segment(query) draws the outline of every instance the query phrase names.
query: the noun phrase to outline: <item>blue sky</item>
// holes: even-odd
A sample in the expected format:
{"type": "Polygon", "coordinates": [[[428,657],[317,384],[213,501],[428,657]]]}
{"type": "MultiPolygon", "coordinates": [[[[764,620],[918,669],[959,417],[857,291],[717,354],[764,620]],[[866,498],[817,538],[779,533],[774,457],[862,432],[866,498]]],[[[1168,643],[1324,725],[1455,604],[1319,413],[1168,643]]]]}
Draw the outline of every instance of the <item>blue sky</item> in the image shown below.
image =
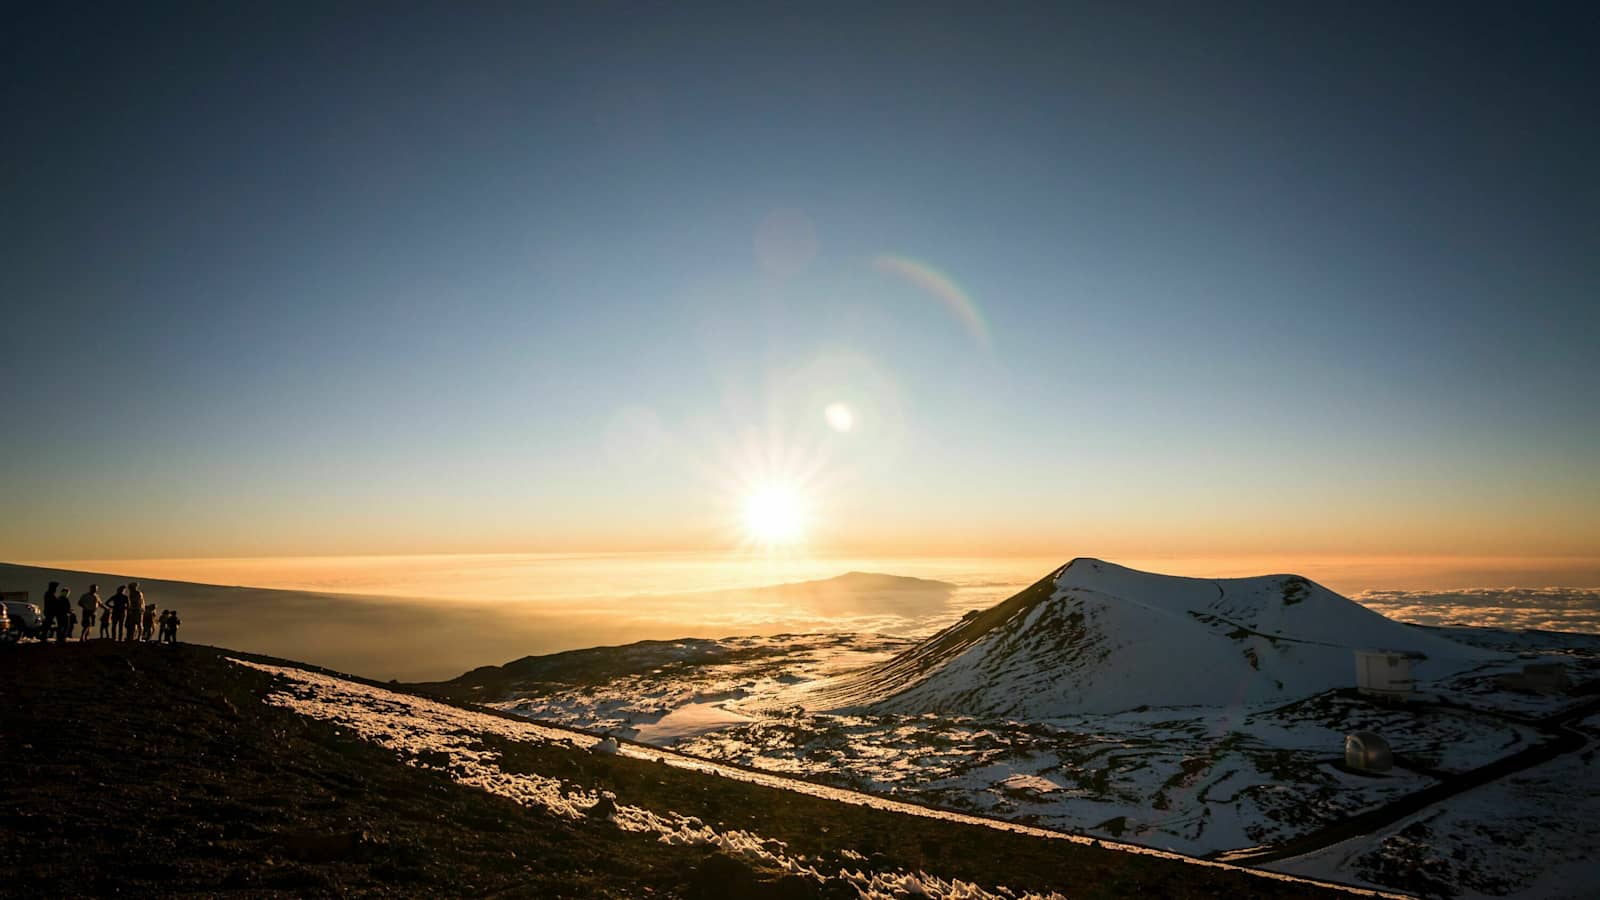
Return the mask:
{"type": "Polygon", "coordinates": [[[1293,16],[1272,6],[1200,13],[1123,6],[726,8],[346,6],[283,4],[255,9],[59,7],[7,14],[1,289],[8,327],[4,543],[13,558],[715,547],[742,539],[727,510],[752,480],[786,477],[724,450],[751,435],[808,465],[815,548],[1051,552],[1600,553],[1597,226],[1595,20],[1542,11],[1345,9],[1293,16]],[[872,266],[884,254],[918,260],[958,284],[988,323],[985,348],[928,292],[872,266]],[[766,221],[804,222],[816,242],[777,248],[794,265],[764,266],[757,238],[766,221]],[[831,393],[868,411],[851,435],[828,433],[818,407],[831,393]]]}

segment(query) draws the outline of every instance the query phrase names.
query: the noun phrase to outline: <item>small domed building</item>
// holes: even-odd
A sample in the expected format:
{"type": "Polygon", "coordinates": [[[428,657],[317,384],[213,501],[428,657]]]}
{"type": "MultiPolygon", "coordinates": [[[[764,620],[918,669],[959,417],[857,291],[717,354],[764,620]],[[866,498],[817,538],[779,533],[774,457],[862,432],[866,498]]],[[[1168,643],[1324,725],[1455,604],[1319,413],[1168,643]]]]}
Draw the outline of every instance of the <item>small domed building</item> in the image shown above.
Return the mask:
{"type": "Polygon", "coordinates": [[[1387,772],[1393,768],[1394,763],[1392,751],[1387,741],[1378,734],[1370,732],[1356,732],[1345,737],[1345,752],[1344,761],[1347,768],[1360,772],[1379,773],[1387,772]]]}

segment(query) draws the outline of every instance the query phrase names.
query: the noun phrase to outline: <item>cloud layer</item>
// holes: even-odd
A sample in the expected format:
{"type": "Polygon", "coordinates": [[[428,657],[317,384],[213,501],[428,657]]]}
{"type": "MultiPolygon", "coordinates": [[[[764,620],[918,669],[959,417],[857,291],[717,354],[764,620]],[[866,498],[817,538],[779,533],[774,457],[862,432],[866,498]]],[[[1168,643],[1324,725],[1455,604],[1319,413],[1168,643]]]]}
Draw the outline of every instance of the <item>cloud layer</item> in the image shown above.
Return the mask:
{"type": "Polygon", "coordinates": [[[1411,590],[1371,590],[1351,595],[1353,599],[1393,619],[1427,625],[1466,625],[1517,630],[1534,629],[1590,633],[1600,633],[1600,588],[1549,587],[1541,588],[1470,589],[1443,591],[1411,590]]]}

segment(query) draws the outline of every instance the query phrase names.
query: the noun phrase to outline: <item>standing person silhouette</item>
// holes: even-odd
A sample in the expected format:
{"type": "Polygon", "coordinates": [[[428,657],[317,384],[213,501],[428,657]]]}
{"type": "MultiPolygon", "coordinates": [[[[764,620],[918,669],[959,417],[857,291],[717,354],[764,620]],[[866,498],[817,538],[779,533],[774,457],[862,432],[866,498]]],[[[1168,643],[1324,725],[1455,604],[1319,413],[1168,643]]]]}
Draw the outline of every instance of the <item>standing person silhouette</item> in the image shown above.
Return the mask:
{"type": "Polygon", "coordinates": [[[126,626],[125,639],[130,641],[137,640],[138,631],[142,621],[145,603],[143,594],[140,590],[137,582],[129,582],[128,587],[128,610],[126,620],[126,626]]]}
{"type": "Polygon", "coordinates": [[[178,614],[177,610],[173,609],[165,612],[166,621],[163,627],[163,631],[166,642],[170,644],[176,644],[177,629],[181,623],[178,614]]]}
{"type": "Polygon", "coordinates": [[[157,610],[154,604],[150,603],[145,605],[141,624],[140,641],[149,642],[155,638],[155,629],[157,610]]]}
{"type": "Polygon", "coordinates": [[[129,599],[126,585],[119,585],[115,594],[108,603],[112,634],[112,640],[123,640],[125,623],[129,605],[129,599]]]}
{"type": "Polygon", "coordinates": [[[104,606],[98,594],[98,584],[91,584],[88,590],[77,600],[81,611],[80,620],[81,624],[80,641],[87,640],[91,628],[95,622],[96,613],[102,611],[104,606]]]}
{"type": "Polygon", "coordinates": [[[43,623],[41,635],[41,640],[48,641],[55,632],[57,625],[56,617],[57,613],[56,597],[60,583],[56,581],[51,581],[45,593],[41,604],[43,615],[43,623]]]}
{"type": "Polygon", "coordinates": [[[65,643],[71,635],[75,621],[75,617],[71,609],[72,605],[69,588],[63,585],[59,590],[56,600],[57,620],[57,627],[56,637],[57,643],[65,643]]]}

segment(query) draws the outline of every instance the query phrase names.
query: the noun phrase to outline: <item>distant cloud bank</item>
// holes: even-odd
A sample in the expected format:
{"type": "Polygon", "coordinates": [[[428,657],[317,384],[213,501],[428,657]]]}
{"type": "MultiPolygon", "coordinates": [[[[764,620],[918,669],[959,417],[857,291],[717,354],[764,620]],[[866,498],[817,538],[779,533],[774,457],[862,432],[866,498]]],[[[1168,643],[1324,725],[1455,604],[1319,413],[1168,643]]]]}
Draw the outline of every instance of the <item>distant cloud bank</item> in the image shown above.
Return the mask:
{"type": "Polygon", "coordinates": [[[1353,599],[1393,619],[1427,625],[1466,625],[1517,630],[1532,629],[1575,632],[1600,633],[1600,588],[1549,588],[1472,589],[1445,591],[1411,590],[1372,590],[1354,594],[1353,599]]]}

